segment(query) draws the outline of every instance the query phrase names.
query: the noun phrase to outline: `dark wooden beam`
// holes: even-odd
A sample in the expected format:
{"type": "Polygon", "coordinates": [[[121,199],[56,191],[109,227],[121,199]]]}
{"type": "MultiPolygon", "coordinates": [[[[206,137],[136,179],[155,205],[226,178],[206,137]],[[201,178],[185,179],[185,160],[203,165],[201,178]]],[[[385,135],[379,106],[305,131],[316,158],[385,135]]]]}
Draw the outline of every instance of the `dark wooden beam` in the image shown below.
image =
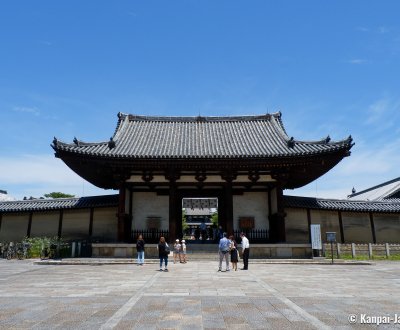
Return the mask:
{"type": "Polygon", "coordinates": [[[29,215],[28,224],[27,233],[27,237],[29,238],[31,234],[31,228],[32,224],[33,212],[30,212],[29,215]]]}
{"type": "Polygon", "coordinates": [[[339,227],[340,233],[340,237],[341,243],[345,243],[344,230],[342,217],[342,213],[339,209],[338,213],[339,227]]]}
{"type": "Polygon", "coordinates": [[[62,234],[63,218],[63,209],[61,209],[59,215],[58,232],[57,236],[59,237],[57,238],[61,238],[62,234]]]}
{"type": "Polygon", "coordinates": [[[375,229],[373,213],[371,212],[369,212],[369,216],[371,229],[373,241],[373,242],[375,245],[377,241],[376,238],[376,233],[375,229]]]}

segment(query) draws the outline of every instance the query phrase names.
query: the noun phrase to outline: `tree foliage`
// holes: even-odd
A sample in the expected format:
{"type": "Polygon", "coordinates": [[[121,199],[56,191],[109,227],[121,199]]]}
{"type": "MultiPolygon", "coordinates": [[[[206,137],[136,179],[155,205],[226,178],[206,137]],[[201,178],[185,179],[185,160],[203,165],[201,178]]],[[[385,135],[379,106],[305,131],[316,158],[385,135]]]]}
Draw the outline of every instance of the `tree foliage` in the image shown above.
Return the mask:
{"type": "Polygon", "coordinates": [[[60,192],[50,192],[52,193],[44,194],[44,197],[49,198],[72,198],[76,196],[74,195],[68,194],[60,192]]]}

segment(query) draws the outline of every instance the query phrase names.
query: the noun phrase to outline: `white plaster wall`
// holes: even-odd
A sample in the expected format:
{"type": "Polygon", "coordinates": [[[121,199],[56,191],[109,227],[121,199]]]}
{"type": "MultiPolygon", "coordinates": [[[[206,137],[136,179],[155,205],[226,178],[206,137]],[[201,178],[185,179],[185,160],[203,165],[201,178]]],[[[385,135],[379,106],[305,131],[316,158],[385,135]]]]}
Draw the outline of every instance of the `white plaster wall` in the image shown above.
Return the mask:
{"type": "Polygon", "coordinates": [[[160,229],[165,230],[169,230],[169,196],[159,196],[154,192],[133,192],[132,213],[133,217],[132,222],[132,229],[147,229],[146,219],[149,217],[161,217],[160,229]]]}
{"type": "Polygon", "coordinates": [[[268,212],[268,192],[248,192],[241,195],[233,195],[233,221],[235,230],[239,229],[239,217],[254,217],[255,221],[255,229],[269,229],[268,212]]]}

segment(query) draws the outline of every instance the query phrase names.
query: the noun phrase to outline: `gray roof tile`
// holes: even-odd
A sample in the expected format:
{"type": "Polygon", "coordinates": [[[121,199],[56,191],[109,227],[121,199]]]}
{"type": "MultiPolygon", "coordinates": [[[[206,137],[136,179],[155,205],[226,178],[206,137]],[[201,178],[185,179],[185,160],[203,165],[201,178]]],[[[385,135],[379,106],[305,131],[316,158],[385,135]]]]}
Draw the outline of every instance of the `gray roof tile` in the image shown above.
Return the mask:
{"type": "Polygon", "coordinates": [[[325,139],[319,141],[309,142],[294,140],[294,146],[290,147],[287,143],[290,139],[283,126],[280,113],[257,116],[223,117],[151,117],[120,114],[117,127],[111,141],[95,143],[86,143],[75,139],[73,143],[64,143],[54,138],[53,147],[56,151],[64,151],[72,153],[112,158],[139,158],[143,159],[162,158],[257,158],[276,157],[301,156],[329,153],[341,150],[348,150],[353,146],[351,137],[338,142],[332,142],[325,139]]]}
{"type": "Polygon", "coordinates": [[[70,209],[78,209],[96,207],[112,207],[118,205],[118,195],[103,195],[101,196],[95,196],[75,198],[42,199],[27,200],[19,201],[10,201],[0,202],[0,212],[8,213],[15,212],[45,211],[51,210],[70,209]]]}
{"type": "MultiPolygon", "coordinates": [[[[400,213],[400,200],[396,199],[389,201],[359,201],[347,200],[325,199],[284,195],[284,204],[285,208],[302,208],[356,212],[396,213],[400,213]]],[[[68,209],[73,209],[97,207],[117,207],[119,195],[107,195],[76,198],[39,200],[15,201],[0,202],[0,212],[3,213],[41,211],[68,209]]]]}
{"type": "Polygon", "coordinates": [[[389,213],[400,213],[400,201],[396,199],[392,201],[391,200],[379,201],[365,201],[345,200],[325,199],[305,197],[291,196],[284,196],[284,201],[285,207],[317,209],[328,210],[349,211],[354,212],[366,212],[389,213]]]}

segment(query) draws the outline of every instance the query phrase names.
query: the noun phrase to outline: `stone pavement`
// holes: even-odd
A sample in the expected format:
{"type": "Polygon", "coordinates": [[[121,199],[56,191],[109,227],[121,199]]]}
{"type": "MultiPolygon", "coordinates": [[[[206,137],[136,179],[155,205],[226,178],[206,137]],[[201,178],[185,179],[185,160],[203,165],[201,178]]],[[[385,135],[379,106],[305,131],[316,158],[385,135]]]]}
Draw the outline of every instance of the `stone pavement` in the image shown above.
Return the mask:
{"type": "Polygon", "coordinates": [[[400,262],[377,262],[371,265],[355,265],[250,263],[248,271],[217,272],[218,264],[214,261],[192,261],[185,264],[169,264],[169,272],[160,272],[154,262],[139,266],[132,264],[102,264],[50,265],[34,264],[32,260],[0,260],[0,329],[329,329],[378,328],[365,323],[388,321],[380,328],[400,328],[400,305],[400,262]]]}

